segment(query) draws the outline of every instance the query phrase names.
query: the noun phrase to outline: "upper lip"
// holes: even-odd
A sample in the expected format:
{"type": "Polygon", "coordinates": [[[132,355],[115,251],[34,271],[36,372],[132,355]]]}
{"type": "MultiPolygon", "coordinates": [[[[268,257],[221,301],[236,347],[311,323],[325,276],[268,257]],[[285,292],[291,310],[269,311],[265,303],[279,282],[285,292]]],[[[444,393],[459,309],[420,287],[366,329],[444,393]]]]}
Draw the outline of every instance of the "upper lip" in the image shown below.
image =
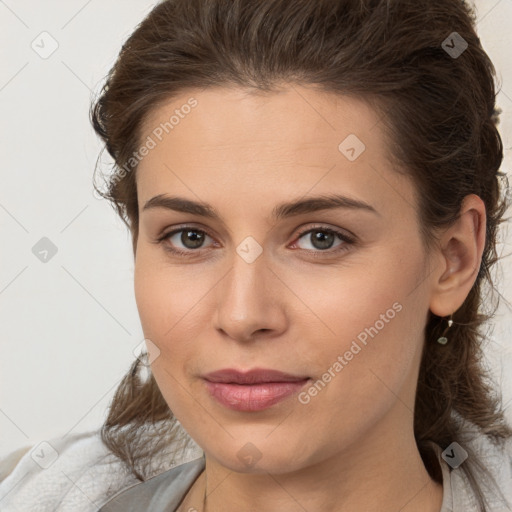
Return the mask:
{"type": "Polygon", "coordinates": [[[234,369],[224,369],[209,373],[203,376],[207,380],[212,382],[244,384],[250,384],[272,382],[294,382],[308,379],[310,377],[304,376],[299,376],[290,374],[276,370],[260,368],[255,368],[247,371],[242,371],[234,369]]]}

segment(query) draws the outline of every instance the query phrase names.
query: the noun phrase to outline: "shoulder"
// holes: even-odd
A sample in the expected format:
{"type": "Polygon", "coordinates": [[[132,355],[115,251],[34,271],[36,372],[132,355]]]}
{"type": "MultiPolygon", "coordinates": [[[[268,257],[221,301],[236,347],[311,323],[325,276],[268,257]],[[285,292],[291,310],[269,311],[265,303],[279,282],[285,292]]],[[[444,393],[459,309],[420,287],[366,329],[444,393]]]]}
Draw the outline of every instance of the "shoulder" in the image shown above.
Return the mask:
{"type": "Polygon", "coordinates": [[[505,510],[512,510],[512,438],[505,439],[495,442],[488,436],[474,425],[466,421],[464,427],[464,435],[460,442],[451,444],[444,449],[437,447],[437,452],[443,473],[444,498],[442,512],[450,510],[457,511],[468,511],[479,510],[476,493],[464,470],[465,461],[474,458],[472,466],[476,472],[476,481],[486,500],[489,512],[501,512],[505,510]]]}
{"type": "Polygon", "coordinates": [[[114,495],[98,512],[139,512],[143,510],[147,512],[156,512],[176,510],[189,489],[205,467],[204,457],[200,457],[178,465],[143,482],[133,485],[123,490],[114,495]]]}
{"type": "Polygon", "coordinates": [[[25,453],[30,450],[31,446],[29,445],[18,449],[5,455],[0,461],[0,482],[2,482],[13,470],[25,453]]]}
{"type": "Polygon", "coordinates": [[[468,442],[482,466],[486,468],[492,480],[489,480],[488,476],[484,474],[480,477],[479,483],[492,511],[512,510],[512,437],[498,442],[492,441],[485,433],[480,433],[468,442]]]}
{"type": "MultiPolygon", "coordinates": [[[[0,461],[0,474],[4,475],[0,483],[0,509],[4,512],[17,512],[29,510],[33,512],[95,512],[114,495],[120,491],[140,482],[123,462],[111,453],[102,441],[99,429],[83,433],[52,438],[21,449],[11,453],[0,461]]],[[[155,461],[156,473],[166,470],[180,462],[167,457],[155,461]]],[[[198,455],[194,452],[191,456],[198,455]]]]}
{"type": "Polygon", "coordinates": [[[14,452],[3,459],[0,464],[3,473],[8,475],[0,482],[0,508],[5,512],[27,510],[38,512],[69,510],[88,511],[97,510],[96,502],[104,494],[117,491],[120,486],[129,485],[135,478],[109,455],[110,453],[102,442],[98,430],[84,433],[52,438],[14,452]],[[25,452],[12,468],[12,464],[21,452],[25,452]],[[115,467],[112,472],[112,463],[115,467]]]}

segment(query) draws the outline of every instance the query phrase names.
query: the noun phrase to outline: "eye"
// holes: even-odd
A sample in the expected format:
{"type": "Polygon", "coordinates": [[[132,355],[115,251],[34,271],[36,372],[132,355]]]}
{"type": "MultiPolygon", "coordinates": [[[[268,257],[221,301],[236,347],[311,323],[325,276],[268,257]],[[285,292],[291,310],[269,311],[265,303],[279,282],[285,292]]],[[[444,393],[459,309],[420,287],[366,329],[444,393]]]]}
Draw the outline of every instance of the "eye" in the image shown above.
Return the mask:
{"type": "Polygon", "coordinates": [[[165,245],[165,249],[177,255],[189,255],[193,252],[198,252],[197,249],[201,249],[206,238],[212,238],[204,231],[190,226],[187,226],[177,229],[165,234],[156,241],[157,243],[170,242],[165,245]],[[179,246],[181,243],[184,249],[179,246]]]}
{"type": "Polygon", "coordinates": [[[299,233],[298,240],[305,237],[305,240],[309,242],[312,247],[299,247],[302,249],[315,252],[327,252],[327,250],[331,249],[337,238],[342,241],[333,250],[328,252],[336,252],[346,250],[348,250],[349,246],[354,243],[354,239],[342,232],[334,229],[323,226],[318,226],[299,233]]]}

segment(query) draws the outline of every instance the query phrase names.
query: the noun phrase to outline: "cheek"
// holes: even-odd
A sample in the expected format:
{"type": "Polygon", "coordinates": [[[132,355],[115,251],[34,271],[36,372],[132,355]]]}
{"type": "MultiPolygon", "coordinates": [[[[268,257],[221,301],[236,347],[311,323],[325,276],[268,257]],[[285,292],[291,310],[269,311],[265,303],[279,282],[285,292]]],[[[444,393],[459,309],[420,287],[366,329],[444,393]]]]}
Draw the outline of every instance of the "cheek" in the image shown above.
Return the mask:
{"type": "MultiPolygon", "coordinates": [[[[408,266],[396,265],[395,251],[383,252],[375,261],[380,262],[362,266],[358,263],[350,269],[344,269],[324,281],[315,279],[315,293],[309,295],[308,299],[318,318],[308,326],[302,337],[306,340],[301,349],[301,353],[308,353],[317,380],[302,394],[301,401],[304,405],[304,414],[323,418],[327,415],[333,423],[342,424],[345,433],[356,435],[360,429],[373,424],[396,402],[398,397],[411,408],[414,401],[414,375],[421,351],[423,332],[419,327],[424,322],[427,308],[425,290],[420,286],[414,289],[422,274],[421,252],[415,260],[412,248],[408,266]]],[[[302,281],[304,292],[307,288],[307,281],[302,281]]],[[[410,413],[404,405],[404,413],[410,413]]]]}
{"type": "Polygon", "coordinates": [[[279,273],[284,282],[293,283],[293,297],[283,289],[283,294],[290,296],[289,302],[295,301],[298,308],[289,322],[301,324],[308,334],[302,337],[309,341],[311,347],[320,352],[324,349],[338,351],[349,350],[352,341],[357,340],[363,347],[366,341],[368,347],[374,341],[381,340],[380,345],[394,346],[398,347],[404,344],[404,329],[408,331],[411,327],[407,319],[410,315],[415,318],[420,314],[425,304],[420,295],[425,292],[419,287],[413,292],[422,272],[421,253],[413,247],[409,247],[410,258],[406,264],[398,264],[396,254],[400,252],[398,247],[390,246],[383,246],[360,255],[355,253],[335,267],[329,269],[318,267],[306,272],[300,272],[292,268],[280,268],[279,273]],[[315,339],[324,341],[316,344],[315,339]]]}
{"type": "MultiPolygon", "coordinates": [[[[205,364],[198,341],[204,338],[201,334],[205,329],[208,319],[208,312],[202,309],[205,303],[205,294],[213,284],[209,282],[206,274],[202,276],[196,271],[170,266],[164,262],[152,260],[141,252],[141,257],[137,259],[134,275],[134,288],[137,307],[144,336],[157,346],[159,351],[158,356],[152,362],[151,369],[168,403],[177,403],[173,396],[178,396],[183,385],[189,385],[184,382],[202,370],[205,364]]],[[[186,400],[186,394],[181,397],[186,400]]]]}
{"type": "Polygon", "coordinates": [[[205,293],[205,281],[199,276],[177,266],[173,267],[166,264],[162,258],[156,259],[142,251],[137,257],[134,274],[134,286],[135,298],[142,327],[146,337],[153,337],[161,343],[168,339],[170,340],[185,329],[193,335],[195,322],[191,321],[194,315],[194,308],[201,300],[205,293]]]}
{"type": "Polygon", "coordinates": [[[197,323],[191,323],[192,304],[199,299],[182,292],[189,289],[179,282],[180,280],[175,271],[159,269],[158,264],[138,256],[134,274],[134,288],[137,307],[144,336],[157,346],[159,351],[158,356],[151,362],[151,371],[165,400],[179,421],[186,420],[190,415],[190,392],[183,389],[188,386],[182,374],[184,361],[195,361],[194,351],[194,344],[186,342],[196,336],[197,323]],[[185,329],[187,336],[182,336],[185,329]]]}
{"type": "Polygon", "coordinates": [[[162,284],[157,278],[154,271],[151,271],[151,267],[144,259],[142,254],[139,254],[136,261],[134,276],[134,288],[136,304],[144,334],[146,338],[157,338],[157,333],[162,329],[165,322],[166,298],[162,284]]]}

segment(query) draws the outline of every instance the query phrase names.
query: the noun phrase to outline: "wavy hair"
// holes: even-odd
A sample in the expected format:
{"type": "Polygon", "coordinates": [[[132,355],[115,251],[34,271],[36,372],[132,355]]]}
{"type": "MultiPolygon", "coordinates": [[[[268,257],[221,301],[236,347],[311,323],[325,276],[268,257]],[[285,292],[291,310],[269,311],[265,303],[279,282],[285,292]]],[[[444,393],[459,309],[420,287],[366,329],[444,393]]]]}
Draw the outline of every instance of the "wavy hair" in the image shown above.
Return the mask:
{"type": "MultiPolygon", "coordinates": [[[[512,430],[505,420],[500,393],[485,364],[483,347],[487,337],[483,327],[497,310],[481,311],[488,302],[486,290],[496,299],[490,270],[497,260],[498,227],[508,206],[502,172],[503,146],[497,127],[500,111],[496,106],[495,70],[476,33],[474,8],[459,0],[164,0],[154,7],[126,41],[90,111],[92,125],[114,162],[112,173],[105,177],[106,186],[96,191],[109,201],[131,232],[134,255],[138,238],[137,161],[133,156],[141,146],[141,126],[151,112],[186,89],[231,86],[272,93],[282,83],[317,86],[324,91],[359,97],[369,102],[379,115],[397,172],[406,172],[416,187],[422,239],[427,250],[436,245],[436,229],[448,227],[457,220],[464,196],[476,193],[486,205],[486,241],[477,278],[462,306],[454,313],[449,345],[435,343],[446,324],[430,311],[424,331],[425,338],[414,407],[414,434],[420,454],[431,477],[441,484],[442,476],[429,441],[444,448],[454,441],[466,443],[462,419],[473,423],[496,445],[512,436],[512,430]],[[449,52],[449,48],[464,49],[459,55],[449,52]]],[[[173,440],[181,439],[185,447],[190,440],[165,401],[152,375],[142,379],[137,358],[116,391],[100,434],[107,447],[129,466],[139,481],[147,478],[151,460],[173,440]],[[141,429],[152,429],[152,443],[140,442],[141,429]]],[[[479,485],[478,471],[487,471],[466,445],[469,457],[461,467],[472,486],[482,511],[486,510],[486,499],[479,485]]]]}

